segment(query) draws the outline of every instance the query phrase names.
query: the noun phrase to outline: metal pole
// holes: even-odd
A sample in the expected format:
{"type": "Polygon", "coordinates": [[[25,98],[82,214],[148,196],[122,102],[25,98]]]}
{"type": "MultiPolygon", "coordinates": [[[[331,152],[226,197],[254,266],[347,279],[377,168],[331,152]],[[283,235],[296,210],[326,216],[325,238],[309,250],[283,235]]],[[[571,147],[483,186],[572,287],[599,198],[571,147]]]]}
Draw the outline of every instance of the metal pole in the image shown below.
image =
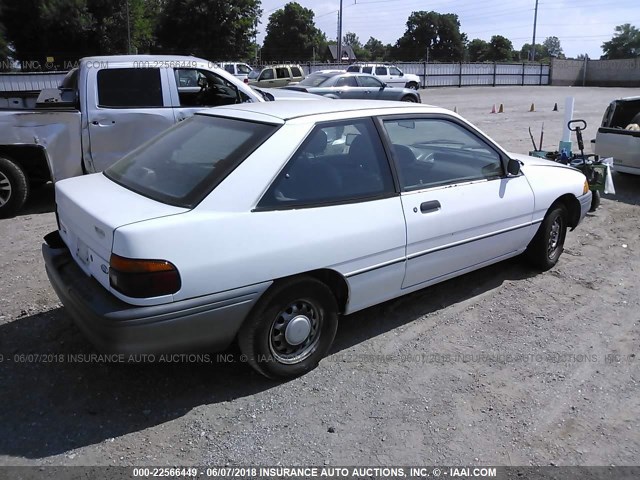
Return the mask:
{"type": "Polygon", "coordinates": [[[530,53],[530,58],[532,62],[535,61],[535,46],[536,34],[537,18],[538,4],[538,0],[536,0],[535,7],[534,19],[533,30],[533,35],[531,48],[530,53]]]}
{"type": "Polygon", "coordinates": [[[130,25],[129,4],[129,0],[126,0],[126,11],[127,31],[127,50],[128,54],[131,54],[131,40],[130,25]]]}
{"type": "Polygon", "coordinates": [[[338,23],[338,28],[337,51],[337,57],[338,63],[342,63],[342,22],[343,4],[342,0],[340,0],[340,5],[338,23]]]}

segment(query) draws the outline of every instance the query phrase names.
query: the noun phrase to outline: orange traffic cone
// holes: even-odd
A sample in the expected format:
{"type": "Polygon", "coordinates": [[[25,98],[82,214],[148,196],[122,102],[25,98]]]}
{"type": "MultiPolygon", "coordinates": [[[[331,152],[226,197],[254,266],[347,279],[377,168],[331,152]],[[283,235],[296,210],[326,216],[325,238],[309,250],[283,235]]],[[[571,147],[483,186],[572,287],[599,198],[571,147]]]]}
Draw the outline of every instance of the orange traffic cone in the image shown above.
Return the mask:
{"type": "Polygon", "coordinates": [[[558,112],[558,104],[556,103],[555,102],[554,107],[552,111],[556,112],[557,110],[558,112]]]}
{"type": "Polygon", "coordinates": [[[494,103],[492,109],[490,113],[493,114],[497,113],[496,112],[496,106],[494,103]]]}
{"type": "Polygon", "coordinates": [[[504,107],[502,103],[501,103],[499,107],[498,113],[504,113],[504,107]]]}
{"type": "Polygon", "coordinates": [[[530,108],[529,112],[535,112],[535,108],[534,103],[532,103],[530,108]]]}

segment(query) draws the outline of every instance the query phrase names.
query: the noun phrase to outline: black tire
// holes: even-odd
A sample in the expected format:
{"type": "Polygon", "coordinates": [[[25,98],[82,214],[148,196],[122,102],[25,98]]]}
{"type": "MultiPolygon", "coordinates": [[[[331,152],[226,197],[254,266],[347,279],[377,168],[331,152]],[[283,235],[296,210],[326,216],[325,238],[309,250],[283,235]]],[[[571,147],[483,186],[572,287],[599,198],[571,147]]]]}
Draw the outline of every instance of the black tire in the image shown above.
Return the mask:
{"type": "Polygon", "coordinates": [[[589,212],[595,212],[600,205],[601,201],[601,196],[600,192],[596,190],[597,191],[592,191],[592,200],[589,212]]]}
{"type": "Polygon", "coordinates": [[[0,218],[5,218],[15,215],[23,206],[27,199],[29,192],[29,183],[25,174],[21,167],[12,161],[4,157],[0,157],[0,218]]]}
{"type": "Polygon", "coordinates": [[[417,91],[419,88],[419,87],[418,83],[414,82],[411,82],[407,84],[406,88],[409,88],[417,91]]]}
{"type": "Polygon", "coordinates": [[[291,378],[301,375],[315,368],[331,347],[338,327],[338,305],[332,292],[325,284],[311,277],[299,277],[276,282],[262,297],[244,323],[238,335],[238,343],[245,360],[257,371],[267,377],[275,379],[291,378]]]}
{"type": "Polygon", "coordinates": [[[401,101],[406,102],[417,103],[417,99],[410,95],[404,95],[406,96],[402,97],[401,101]]]}
{"type": "Polygon", "coordinates": [[[556,265],[563,250],[564,243],[566,236],[568,215],[566,208],[562,205],[554,205],[547,213],[536,234],[527,248],[526,255],[530,263],[535,267],[543,271],[548,270],[556,265]]]}

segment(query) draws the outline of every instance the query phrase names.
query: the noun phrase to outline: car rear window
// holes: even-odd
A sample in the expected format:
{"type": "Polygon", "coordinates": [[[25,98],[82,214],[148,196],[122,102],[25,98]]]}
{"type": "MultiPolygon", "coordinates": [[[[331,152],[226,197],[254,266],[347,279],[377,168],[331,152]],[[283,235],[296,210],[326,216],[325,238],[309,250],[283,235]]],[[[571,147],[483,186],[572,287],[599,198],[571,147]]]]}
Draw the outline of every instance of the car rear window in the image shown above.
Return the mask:
{"type": "Polygon", "coordinates": [[[168,204],[192,209],[247,157],[277,130],[278,126],[247,121],[204,115],[195,116],[171,128],[127,155],[104,172],[107,177],[126,188],[147,197],[168,204]]]}
{"type": "Polygon", "coordinates": [[[333,77],[333,75],[316,74],[312,74],[301,81],[298,85],[302,86],[317,87],[323,84],[327,80],[333,77]]]}

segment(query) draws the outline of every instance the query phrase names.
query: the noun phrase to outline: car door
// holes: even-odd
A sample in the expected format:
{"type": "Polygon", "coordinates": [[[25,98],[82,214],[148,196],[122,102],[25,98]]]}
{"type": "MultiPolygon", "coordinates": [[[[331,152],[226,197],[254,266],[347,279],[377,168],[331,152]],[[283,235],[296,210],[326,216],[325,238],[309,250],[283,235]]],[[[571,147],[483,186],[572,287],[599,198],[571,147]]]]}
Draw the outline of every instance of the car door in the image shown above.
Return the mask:
{"type": "Polygon", "coordinates": [[[285,86],[291,82],[291,73],[289,67],[276,67],[275,70],[276,77],[275,82],[273,86],[278,87],[285,86]]]}
{"type": "Polygon", "coordinates": [[[342,99],[358,99],[365,98],[365,92],[366,88],[359,86],[355,76],[346,75],[333,79],[334,83],[333,87],[331,87],[331,91],[338,97],[342,99]]]}
{"type": "Polygon", "coordinates": [[[386,82],[388,85],[399,88],[404,88],[406,84],[406,80],[403,74],[398,68],[392,66],[388,68],[388,74],[386,82]]]}
{"type": "Polygon", "coordinates": [[[382,81],[372,76],[366,75],[356,76],[358,83],[360,86],[359,92],[361,92],[361,96],[358,98],[371,99],[381,99],[385,88],[385,86],[382,81]]]}
{"type": "Polygon", "coordinates": [[[274,68],[264,68],[258,77],[257,82],[258,86],[263,87],[274,87],[278,86],[274,68]]]}
{"type": "Polygon", "coordinates": [[[115,68],[89,69],[88,76],[88,84],[97,86],[87,90],[87,118],[89,137],[91,165],[93,171],[101,171],[110,166],[129,152],[175,123],[169,95],[167,77],[161,68],[115,68]]]}
{"type": "Polygon", "coordinates": [[[450,276],[505,258],[523,250],[531,237],[534,202],[534,195],[524,175],[510,176],[505,174],[506,158],[496,147],[469,126],[451,117],[439,116],[386,118],[381,122],[391,144],[391,149],[402,192],[401,196],[407,227],[407,266],[403,288],[440,281],[450,276]]]}

